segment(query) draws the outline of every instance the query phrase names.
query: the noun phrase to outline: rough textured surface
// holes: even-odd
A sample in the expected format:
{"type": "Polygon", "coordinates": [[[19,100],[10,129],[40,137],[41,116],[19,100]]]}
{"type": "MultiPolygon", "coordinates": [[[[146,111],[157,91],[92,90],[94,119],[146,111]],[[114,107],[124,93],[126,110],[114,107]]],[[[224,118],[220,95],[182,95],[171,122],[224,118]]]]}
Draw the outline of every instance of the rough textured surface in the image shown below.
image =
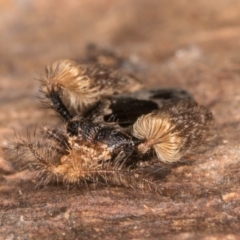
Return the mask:
{"type": "Polygon", "coordinates": [[[191,92],[198,102],[211,108],[216,118],[216,138],[190,159],[174,167],[172,171],[161,184],[162,194],[146,193],[123,188],[105,188],[89,191],[77,188],[68,190],[60,186],[48,186],[41,189],[34,189],[35,184],[25,172],[15,172],[0,154],[0,239],[87,239],[120,239],[124,238],[139,239],[158,239],[162,237],[166,239],[238,239],[240,235],[240,193],[239,189],[240,175],[238,168],[240,164],[240,146],[239,142],[240,122],[240,21],[239,14],[240,4],[238,0],[192,1],[188,0],[178,1],[113,0],[92,1],[63,0],[56,5],[55,1],[5,1],[0,3],[0,55],[0,145],[6,144],[6,138],[12,139],[14,135],[13,129],[17,132],[26,132],[26,126],[34,127],[41,123],[57,124],[59,120],[51,116],[51,112],[42,109],[37,99],[38,92],[37,73],[48,63],[61,58],[80,59],[86,44],[93,41],[101,46],[111,47],[130,57],[136,64],[145,84],[149,87],[181,87],[191,92]]]}

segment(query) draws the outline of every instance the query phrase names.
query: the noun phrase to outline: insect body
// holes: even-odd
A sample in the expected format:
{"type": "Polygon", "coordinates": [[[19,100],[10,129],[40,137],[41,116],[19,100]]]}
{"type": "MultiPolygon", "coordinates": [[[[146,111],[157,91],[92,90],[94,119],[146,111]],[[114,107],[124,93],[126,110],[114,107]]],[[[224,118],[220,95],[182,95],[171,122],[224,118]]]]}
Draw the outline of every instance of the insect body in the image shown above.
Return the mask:
{"type": "Polygon", "coordinates": [[[35,142],[24,140],[16,144],[15,149],[22,153],[22,159],[30,169],[37,171],[42,181],[48,182],[54,178],[69,184],[85,182],[98,182],[102,180],[109,182],[117,182],[126,185],[124,178],[132,182],[145,181],[144,172],[149,166],[159,166],[161,162],[170,163],[175,162],[194,150],[206,140],[212,127],[213,119],[212,114],[205,108],[197,104],[186,91],[175,89],[145,90],[133,91],[139,89],[141,85],[137,79],[132,76],[121,73],[116,73],[116,69],[107,68],[99,65],[94,66],[97,69],[94,73],[94,67],[83,66],[69,60],[60,60],[47,67],[47,73],[42,82],[42,91],[45,97],[50,100],[51,106],[62,118],[65,123],[65,129],[42,127],[41,132],[45,140],[35,142]],[[127,89],[131,92],[126,94],[127,89]]]}

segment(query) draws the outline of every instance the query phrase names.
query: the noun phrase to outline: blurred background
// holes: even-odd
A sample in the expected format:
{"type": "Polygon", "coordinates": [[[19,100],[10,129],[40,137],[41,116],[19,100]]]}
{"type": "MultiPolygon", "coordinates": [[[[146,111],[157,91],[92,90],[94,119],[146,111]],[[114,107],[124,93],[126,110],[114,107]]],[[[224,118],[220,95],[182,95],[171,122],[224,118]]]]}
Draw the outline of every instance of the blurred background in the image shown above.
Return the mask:
{"type": "Polygon", "coordinates": [[[88,0],[37,1],[31,0],[11,0],[7,1],[1,0],[0,5],[0,26],[1,36],[0,41],[1,61],[1,73],[23,73],[31,67],[37,69],[40,65],[61,57],[78,57],[86,43],[93,42],[103,46],[112,46],[132,54],[136,54],[148,61],[165,62],[174,57],[182,58],[186,51],[192,51],[191,58],[196,60],[202,52],[208,56],[213,53],[212,58],[219,57],[218,61],[227,63],[226,57],[221,59],[217,52],[219,45],[224,46],[226,52],[235,48],[240,44],[236,39],[239,35],[240,20],[239,16],[240,2],[236,0],[214,0],[210,1],[204,0],[198,1],[184,0],[180,1],[174,0],[170,2],[162,0],[130,0],[103,0],[99,1],[88,0]],[[186,50],[179,53],[180,49],[186,50]]]}

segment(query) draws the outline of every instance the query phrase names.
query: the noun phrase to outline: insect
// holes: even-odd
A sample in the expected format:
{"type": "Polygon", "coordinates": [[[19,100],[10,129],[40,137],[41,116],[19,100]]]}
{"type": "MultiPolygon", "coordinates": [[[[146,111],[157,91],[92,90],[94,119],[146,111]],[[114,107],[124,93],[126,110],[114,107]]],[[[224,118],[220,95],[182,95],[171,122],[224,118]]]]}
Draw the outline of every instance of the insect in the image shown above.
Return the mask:
{"type": "Polygon", "coordinates": [[[37,173],[39,183],[44,184],[53,181],[59,181],[68,185],[86,183],[103,183],[142,187],[146,184],[154,187],[157,182],[151,174],[151,171],[155,173],[161,169],[161,163],[174,163],[195,150],[206,141],[213,124],[213,117],[211,112],[204,107],[197,104],[189,93],[183,90],[175,89],[141,90],[142,85],[137,78],[130,74],[109,66],[96,63],[92,64],[80,64],[71,60],[59,60],[46,67],[46,71],[41,80],[41,91],[50,104],[51,108],[63,119],[64,127],[51,128],[44,125],[39,131],[43,139],[34,141],[29,138],[19,140],[12,148],[24,166],[37,173]]]}

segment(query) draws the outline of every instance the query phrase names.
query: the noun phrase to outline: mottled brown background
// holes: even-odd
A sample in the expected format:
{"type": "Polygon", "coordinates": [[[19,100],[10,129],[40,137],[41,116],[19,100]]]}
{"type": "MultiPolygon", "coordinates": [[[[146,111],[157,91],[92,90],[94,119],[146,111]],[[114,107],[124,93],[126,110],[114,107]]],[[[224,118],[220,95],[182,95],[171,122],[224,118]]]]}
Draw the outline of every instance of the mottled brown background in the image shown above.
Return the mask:
{"type": "Polygon", "coordinates": [[[216,127],[218,136],[201,151],[188,163],[174,168],[161,185],[162,194],[146,193],[120,188],[99,189],[90,193],[86,190],[76,189],[67,190],[61,186],[50,186],[40,189],[34,189],[35,183],[29,179],[25,172],[15,173],[0,152],[0,239],[9,239],[158,239],[240,239],[240,233],[240,174],[238,169],[240,165],[240,146],[239,142],[240,122],[240,0],[180,0],[165,1],[161,0],[69,0],[53,1],[9,0],[0,2],[0,144],[5,145],[13,136],[13,131],[26,133],[26,127],[44,123],[54,124],[58,119],[51,117],[50,111],[44,111],[37,100],[38,84],[34,79],[46,64],[60,58],[81,58],[86,44],[90,42],[117,50],[137,63],[144,74],[144,81],[148,87],[162,87],[177,86],[188,90],[193,93],[197,101],[211,108],[216,118],[216,127]]]}

